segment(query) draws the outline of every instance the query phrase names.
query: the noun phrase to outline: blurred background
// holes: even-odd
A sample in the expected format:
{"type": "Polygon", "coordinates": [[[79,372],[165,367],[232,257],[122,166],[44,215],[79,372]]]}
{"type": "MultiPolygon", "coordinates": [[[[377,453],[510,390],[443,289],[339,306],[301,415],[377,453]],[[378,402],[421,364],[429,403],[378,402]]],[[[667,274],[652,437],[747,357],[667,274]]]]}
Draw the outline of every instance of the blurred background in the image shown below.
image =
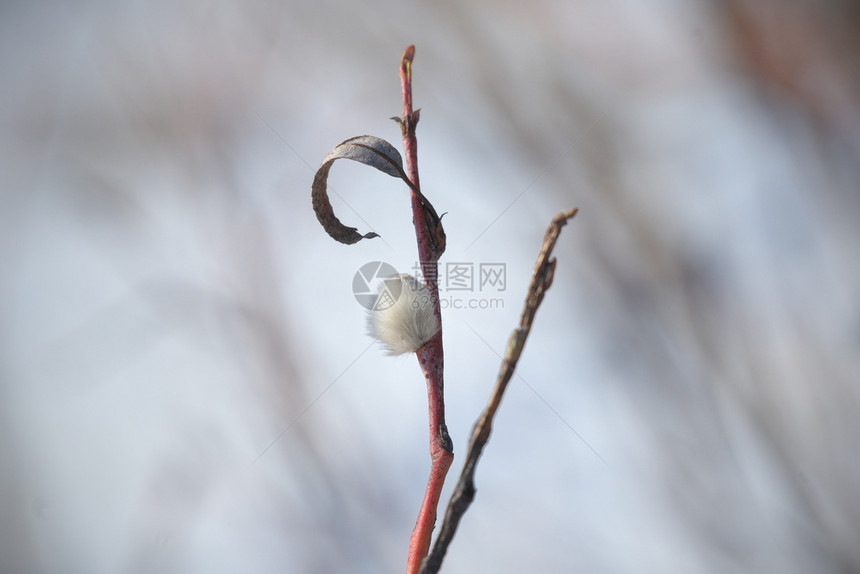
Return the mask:
{"type": "Polygon", "coordinates": [[[507,335],[516,323],[544,230],[555,212],[575,206],[582,210],[560,236],[555,284],[547,296],[477,473],[478,492],[442,567],[448,574],[546,572],[860,572],[860,304],[860,4],[852,0],[570,1],[198,1],[180,2],[3,2],[0,13],[0,571],[13,573],[400,573],[429,470],[425,389],[414,357],[388,358],[365,333],[365,311],[352,296],[352,276],[367,261],[384,261],[408,273],[417,259],[408,196],[399,181],[350,162],[337,162],[330,177],[334,209],[344,222],[383,237],[348,247],[326,236],[311,211],[310,187],[315,169],[334,144],[366,132],[400,145],[398,63],[405,46],[415,44],[414,82],[422,188],[444,218],[449,244],[441,265],[505,264],[505,289],[443,292],[448,415],[456,456],[444,501],[459,471],[470,428],[489,396],[507,335]]]}

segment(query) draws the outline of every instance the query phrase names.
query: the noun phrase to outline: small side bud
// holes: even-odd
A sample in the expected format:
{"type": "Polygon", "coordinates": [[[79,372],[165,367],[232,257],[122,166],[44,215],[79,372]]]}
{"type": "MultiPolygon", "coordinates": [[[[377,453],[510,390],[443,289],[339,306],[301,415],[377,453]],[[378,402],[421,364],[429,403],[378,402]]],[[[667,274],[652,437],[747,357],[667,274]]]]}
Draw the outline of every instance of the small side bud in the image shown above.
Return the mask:
{"type": "Polygon", "coordinates": [[[368,316],[368,333],[382,343],[389,355],[398,355],[416,351],[431,339],[441,329],[435,313],[431,294],[424,284],[410,274],[401,274],[387,279],[381,283],[375,303],[368,316]]]}

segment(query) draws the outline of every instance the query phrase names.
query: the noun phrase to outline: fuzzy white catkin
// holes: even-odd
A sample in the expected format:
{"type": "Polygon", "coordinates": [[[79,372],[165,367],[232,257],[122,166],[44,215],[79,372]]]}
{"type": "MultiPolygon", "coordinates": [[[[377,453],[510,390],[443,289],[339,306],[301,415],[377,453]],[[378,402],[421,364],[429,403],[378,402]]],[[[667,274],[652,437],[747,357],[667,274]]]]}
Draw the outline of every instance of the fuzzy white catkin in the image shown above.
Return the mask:
{"type": "Polygon", "coordinates": [[[429,290],[413,276],[408,274],[403,274],[386,279],[380,284],[376,303],[368,316],[368,326],[369,334],[381,342],[389,355],[398,355],[416,351],[434,336],[440,329],[439,323],[433,311],[433,306],[429,290]]]}

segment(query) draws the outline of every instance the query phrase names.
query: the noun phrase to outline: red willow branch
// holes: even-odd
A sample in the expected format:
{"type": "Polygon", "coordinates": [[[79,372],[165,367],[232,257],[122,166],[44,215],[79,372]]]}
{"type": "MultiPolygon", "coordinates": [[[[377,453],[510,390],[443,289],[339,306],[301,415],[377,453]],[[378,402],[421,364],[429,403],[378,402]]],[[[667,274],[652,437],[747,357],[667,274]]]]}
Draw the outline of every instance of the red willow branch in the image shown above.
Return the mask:
{"type": "Polygon", "coordinates": [[[511,333],[495,387],[487,406],[475,424],[471,433],[466,461],[447,508],[443,523],[432,551],[422,564],[419,574],[437,574],[461,519],[473,500],[475,495],[474,476],[477,464],[490,435],[494,417],[516,366],[531,328],[536,312],[553,280],[556,260],[550,256],[563,226],[578,212],[576,208],[555,215],[547,230],[530,285],[518,328],[511,333]]]}
{"type": "Polygon", "coordinates": [[[444,234],[438,221],[428,217],[427,209],[420,195],[420,184],[417,161],[417,139],[414,132],[420,116],[420,110],[412,110],[412,79],[411,66],[415,50],[414,46],[409,46],[401,57],[400,74],[403,97],[403,116],[394,119],[401,125],[405,156],[405,171],[413,185],[412,204],[421,272],[432,299],[433,310],[440,326],[439,332],[415,353],[426,379],[428,393],[431,469],[423,502],[411,537],[406,570],[407,574],[417,574],[422,561],[429,551],[432,533],[435,523],[437,509],[444,481],[453,459],[453,447],[445,424],[443,371],[444,367],[440,304],[438,293],[438,272],[437,261],[444,247],[444,234]]]}

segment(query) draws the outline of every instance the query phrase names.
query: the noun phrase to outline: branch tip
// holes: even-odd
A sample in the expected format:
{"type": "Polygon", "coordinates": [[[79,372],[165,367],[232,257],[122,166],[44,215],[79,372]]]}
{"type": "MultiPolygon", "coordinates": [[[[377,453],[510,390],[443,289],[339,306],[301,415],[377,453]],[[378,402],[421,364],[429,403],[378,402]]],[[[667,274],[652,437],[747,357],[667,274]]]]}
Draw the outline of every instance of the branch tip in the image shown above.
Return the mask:
{"type": "Polygon", "coordinates": [[[411,78],[412,74],[411,69],[411,65],[414,57],[415,49],[414,45],[410,45],[405,51],[402,56],[401,61],[401,74],[405,77],[406,81],[411,82],[411,78]]]}
{"type": "Polygon", "coordinates": [[[579,208],[573,208],[561,212],[554,217],[552,221],[553,225],[564,225],[579,212],[579,208]]]}

